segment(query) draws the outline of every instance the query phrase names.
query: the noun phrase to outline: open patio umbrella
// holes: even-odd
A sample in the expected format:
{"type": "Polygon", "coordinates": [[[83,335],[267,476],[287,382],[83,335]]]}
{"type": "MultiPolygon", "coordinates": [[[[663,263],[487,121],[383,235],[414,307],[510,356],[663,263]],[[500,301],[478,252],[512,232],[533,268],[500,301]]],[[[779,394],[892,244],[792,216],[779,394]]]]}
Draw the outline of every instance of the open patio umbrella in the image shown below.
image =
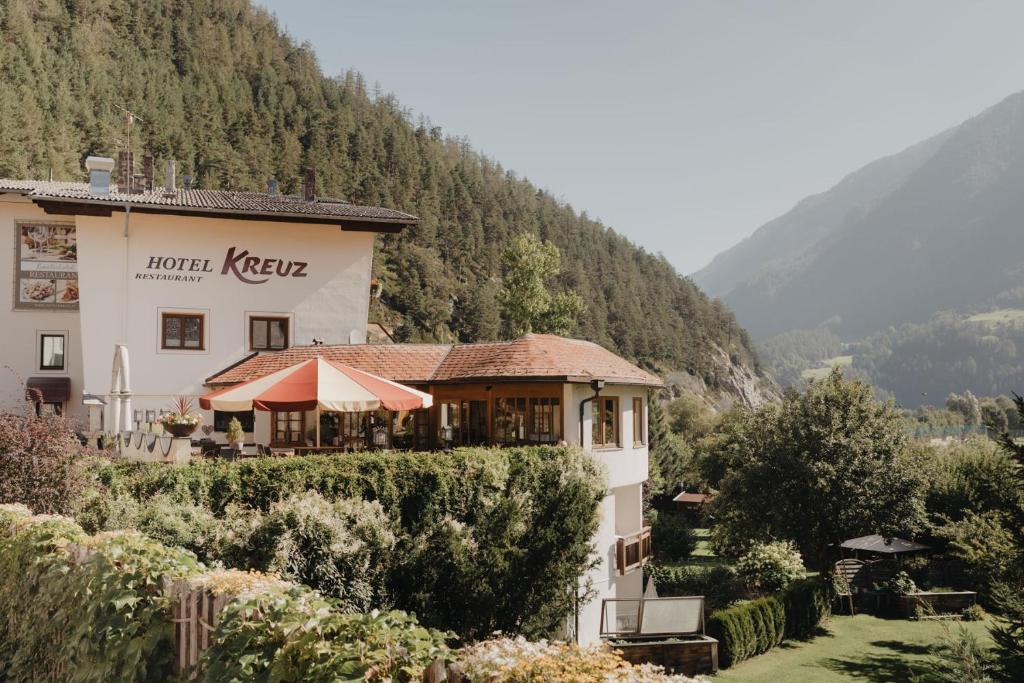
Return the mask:
{"type": "Polygon", "coordinates": [[[310,359],[243,383],[215,391],[199,399],[202,409],[234,412],[254,409],[279,412],[317,410],[317,446],[320,446],[319,417],[320,411],[339,412],[363,412],[381,409],[395,411],[429,408],[432,404],[432,397],[428,394],[398,383],[337,363],[319,357],[310,359]]]}

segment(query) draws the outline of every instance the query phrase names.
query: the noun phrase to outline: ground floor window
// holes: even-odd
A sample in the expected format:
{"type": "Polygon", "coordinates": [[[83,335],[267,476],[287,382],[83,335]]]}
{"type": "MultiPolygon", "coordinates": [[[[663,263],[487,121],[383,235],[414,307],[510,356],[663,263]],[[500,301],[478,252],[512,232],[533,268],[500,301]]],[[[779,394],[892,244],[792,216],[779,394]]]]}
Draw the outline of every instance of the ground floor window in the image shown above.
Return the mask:
{"type": "Polygon", "coordinates": [[[305,413],[300,411],[292,411],[288,412],[272,412],[273,438],[274,445],[286,446],[291,445],[305,445],[305,413]]]}
{"type": "Polygon", "coordinates": [[[429,410],[401,411],[391,413],[391,438],[392,448],[405,450],[418,449],[426,449],[430,447],[429,438],[430,427],[429,410]]]}
{"type": "Polygon", "coordinates": [[[35,405],[36,414],[39,416],[63,416],[63,402],[53,402],[37,401],[35,405]]]}
{"type": "Polygon", "coordinates": [[[231,412],[227,411],[214,411],[214,430],[218,432],[226,432],[229,424],[232,418],[237,418],[241,424],[242,430],[245,432],[251,433],[255,431],[255,421],[254,410],[248,411],[231,412]]]}
{"type": "Polygon", "coordinates": [[[560,399],[556,397],[500,397],[495,399],[494,440],[499,444],[532,443],[558,443],[562,438],[562,428],[563,418],[560,399]]]}
{"type": "Polygon", "coordinates": [[[440,403],[438,408],[439,422],[439,441],[446,446],[473,445],[485,444],[487,440],[487,402],[483,400],[461,400],[440,403]]]}
{"type": "Polygon", "coordinates": [[[561,409],[560,398],[530,398],[530,423],[529,441],[537,443],[557,443],[562,440],[562,426],[563,422],[561,409]]]}
{"type": "Polygon", "coordinates": [[[40,370],[65,370],[65,342],[66,338],[64,334],[52,333],[44,333],[40,335],[40,370]]]}

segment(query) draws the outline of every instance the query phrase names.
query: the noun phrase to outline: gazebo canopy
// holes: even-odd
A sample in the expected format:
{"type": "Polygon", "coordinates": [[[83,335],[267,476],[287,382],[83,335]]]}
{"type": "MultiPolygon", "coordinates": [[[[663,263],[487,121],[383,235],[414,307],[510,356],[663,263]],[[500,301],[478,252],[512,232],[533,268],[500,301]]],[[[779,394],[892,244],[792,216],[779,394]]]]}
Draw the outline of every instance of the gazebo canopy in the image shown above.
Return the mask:
{"type": "Polygon", "coordinates": [[[847,549],[893,555],[917,552],[930,549],[929,546],[904,539],[894,537],[887,542],[884,536],[873,534],[847,540],[841,543],[841,547],[847,549]]]}

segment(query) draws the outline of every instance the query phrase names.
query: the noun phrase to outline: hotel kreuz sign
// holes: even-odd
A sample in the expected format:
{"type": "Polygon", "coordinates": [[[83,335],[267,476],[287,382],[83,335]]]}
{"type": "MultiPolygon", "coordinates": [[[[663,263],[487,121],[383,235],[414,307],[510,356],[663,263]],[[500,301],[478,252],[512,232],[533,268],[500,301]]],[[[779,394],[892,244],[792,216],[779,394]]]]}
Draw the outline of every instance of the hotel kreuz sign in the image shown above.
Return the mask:
{"type": "Polygon", "coordinates": [[[252,254],[247,250],[232,246],[227,251],[218,271],[211,259],[201,258],[150,256],[144,272],[137,272],[134,279],[143,280],[156,280],[191,283],[200,281],[209,274],[232,275],[245,284],[262,284],[275,277],[284,278],[292,277],[299,278],[307,277],[307,262],[260,257],[252,254]]]}
{"type": "Polygon", "coordinates": [[[42,309],[77,309],[79,301],[79,286],[77,264],[77,248],[76,229],[74,225],[42,222],[19,222],[16,231],[14,308],[23,310],[42,309]]]}

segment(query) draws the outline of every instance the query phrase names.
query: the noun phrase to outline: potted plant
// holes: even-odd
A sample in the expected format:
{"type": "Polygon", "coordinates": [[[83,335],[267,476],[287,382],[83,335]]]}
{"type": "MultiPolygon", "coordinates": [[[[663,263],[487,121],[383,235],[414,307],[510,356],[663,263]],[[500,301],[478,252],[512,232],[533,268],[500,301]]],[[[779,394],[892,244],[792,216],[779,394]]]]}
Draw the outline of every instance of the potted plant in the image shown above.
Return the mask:
{"type": "Polygon", "coordinates": [[[229,422],[225,434],[226,440],[235,450],[239,449],[244,441],[244,432],[240,421],[236,418],[232,418],[229,422]]]}
{"type": "Polygon", "coordinates": [[[194,410],[193,400],[183,395],[175,398],[170,412],[161,416],[160,422],[164,429],[173,436],[181,438],[188,437],[198,428],[202,421],[202,416],[194,410]]]}

